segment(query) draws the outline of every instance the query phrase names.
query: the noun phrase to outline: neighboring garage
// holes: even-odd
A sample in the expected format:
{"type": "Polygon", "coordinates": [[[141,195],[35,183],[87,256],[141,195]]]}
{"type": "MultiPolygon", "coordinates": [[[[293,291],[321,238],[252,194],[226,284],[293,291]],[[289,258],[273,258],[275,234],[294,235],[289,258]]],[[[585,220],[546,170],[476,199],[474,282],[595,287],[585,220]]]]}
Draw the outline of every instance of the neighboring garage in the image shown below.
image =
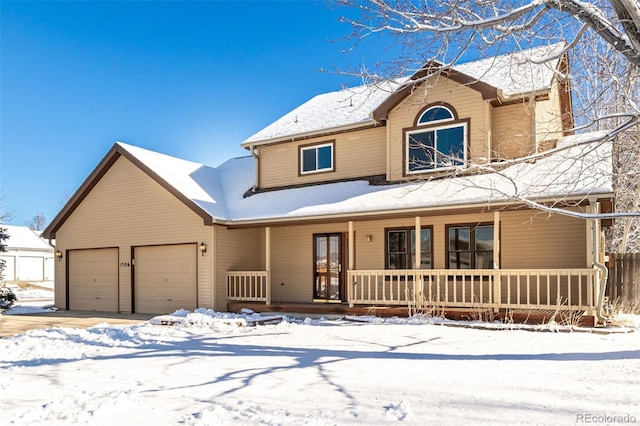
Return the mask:
{"type": "Polygon", "coordinates": [[[118,248],[102,248],[98,249],[88,249],[68,250],[69,273],[68,278],[68,308],[74,310],[87,310],[113,312],[119,312],[118,299],[118,248]]]}
{"type": "Polygon", "coordinates": [[[196,244],[178,244],[174,245],[144,246],[133,248],[134,270],[134,304],[133,311],[137,313],[150,313],[154,314],[171,313],[180,308],[191,310],[197,308],[197,257],[198,250],[196,244]]]}
{"type": "Polygon", "coordinates": [[[8,281],[29,281],[34,282],[54,280],[54,251],[53,247],[43,240],[38,234],[27,227],[6,225],[2,226],[6,229],[9,239],[5,242],[7,251],[0,253],[0,260],[5,260],[5,269],[3,270],[1,279],[8,281]]]}

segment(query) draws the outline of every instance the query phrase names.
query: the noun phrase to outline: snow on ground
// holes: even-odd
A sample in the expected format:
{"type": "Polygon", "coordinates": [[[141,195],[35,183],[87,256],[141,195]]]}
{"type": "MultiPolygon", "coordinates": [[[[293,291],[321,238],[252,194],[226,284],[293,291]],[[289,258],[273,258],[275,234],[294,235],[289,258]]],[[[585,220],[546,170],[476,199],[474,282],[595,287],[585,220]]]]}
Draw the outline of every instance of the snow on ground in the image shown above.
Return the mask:
{"type": "Polygon", "coordinates": [[[640,420],[637,397],[640,386],[640,328],[614,328],[615,333],[576,332],[566,328],[551,327],[495,330],[445,326],[426,318],[397,319],[361,318],[356,321],[286,320],[277,324],[247,326],[265,319],[256,314],[230,314],[201,309],[193,313],[181,311],[134,326],[111,326],[106,323],[86,330],[56,328],[0,339],[0,409],[3,424],[217,425],[221,424],[274,425],[378,425],[548,424],[613,423],[612,419],[640,420]]]}
{"type": "Polygon", "coordinates": [[[42,308],[48,308],[55,311],[54,304],[54,281],[38,281],[29,286],[19,286],[15,284],[5,283],[5,286],[11,289],[18,299],[14,304],[12,308],[4,312],[5,315],[25,314],[32,313],[42,312],[42,308]]]}

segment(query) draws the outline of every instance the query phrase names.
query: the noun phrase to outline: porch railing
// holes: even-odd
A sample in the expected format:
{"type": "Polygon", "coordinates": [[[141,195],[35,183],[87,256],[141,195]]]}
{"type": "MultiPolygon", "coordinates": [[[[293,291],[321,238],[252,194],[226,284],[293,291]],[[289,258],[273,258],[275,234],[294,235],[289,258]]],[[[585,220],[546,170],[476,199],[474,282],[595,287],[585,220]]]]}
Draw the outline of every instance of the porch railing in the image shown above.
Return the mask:
{"type": "MultiPolygon", "coordinates": [[[[463,307],[505,309],[551,309],[592,310],[596,308],[600,286],[598,270],[586,269],[516,269],[454,270],[447,269],[403,270],[352,270],[347,272],[346,288],[349,305],[412,305],[417,301],[443,307],[463,307]]],[[[231,301],[262,301],[271,303],[268,271],[227,271],[227,299],[231,301]]]]}
{"type": "Polygon", "coordinates": [[[350,306],[360,304],[408,305],[415,302],[417,298],[434,306],[455,307],[546,309],[591,310],[595,308],[599,287],[598,274],[595,269],[547,269],[525,270],[521,269],[505,270],[362,270],[348,271],[348,297],[350,306]]]}
{"type": "Polygon", "coordinates": [[[268,286],[268,271],[228,271],[226,274],[227,288],[227,299],[234,301],[260,301],[269,302],[268,297],[270,292],[268,286]]]}

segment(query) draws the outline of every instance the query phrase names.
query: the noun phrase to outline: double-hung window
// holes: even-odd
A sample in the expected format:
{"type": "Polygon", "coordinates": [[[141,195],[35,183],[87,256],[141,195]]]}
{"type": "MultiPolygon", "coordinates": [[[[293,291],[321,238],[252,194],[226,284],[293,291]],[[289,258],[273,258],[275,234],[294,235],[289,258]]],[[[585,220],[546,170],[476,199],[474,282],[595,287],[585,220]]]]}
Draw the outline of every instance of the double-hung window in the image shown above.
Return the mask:
{"type": "Polygon", "coordinates": [[[334,171],[334,143],[332,142],[320,144],[300,147],[299,155],[300,161],[300,173],[305,174],[330,171],[334,171]]]}
{"type": "Polygon", "coordinates": [[[447,254],[448,268],[453,269],[493,269],[494,225],[467,225],[453,225],[447,227],[447,254]]]}
{"type": "MultiPolygon", "coordinates": [[[[416,235],[415,228],[386,229],[386,269],[415,269],[416,240],[416,235]]],[[[419,269],[432,269],[432,227],[421,227],[420,244],[421,263],[419,269]]]]}
{"type": "Polygon", "coordinates": [[[415,127],[405,130],[405,145],[406,173],[410,174],[426,172],[444,168],[463,166],[467,160],[468,120],[457,120],[456,114],[452,107],[437,105],[428,108],[418,116],[415,127]]]}

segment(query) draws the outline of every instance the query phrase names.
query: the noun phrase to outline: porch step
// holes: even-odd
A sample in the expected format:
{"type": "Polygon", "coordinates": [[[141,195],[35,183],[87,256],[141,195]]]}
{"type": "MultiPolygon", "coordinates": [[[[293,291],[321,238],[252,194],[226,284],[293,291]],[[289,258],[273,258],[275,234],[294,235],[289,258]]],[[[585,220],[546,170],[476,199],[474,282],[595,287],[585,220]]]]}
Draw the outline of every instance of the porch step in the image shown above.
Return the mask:
{"type": "MultiPolygon", "coordinates": [[[[374,316],[386,318],[391,317],[408,317],[408,308],[404,306],[357,306],[350,308],[347,304],[295,303],[277,303],[269,305],[258,302],[228,302],[227,308],[229,312],[240,312],[244,307],[266,315],[286,315],[292,317],[308,316],[314,318],[323,317],[329,319],[347,316],[374,316]]],[[[443,316],[448,319],[463,321],[473,321],[477,320],[489,322],[495,321],[506,322],[536,324],[545,324],[549,322],[555,311],[545,310],[534,310],[530,311],[522,310],[508,312],[504,311],[495,312],[491,309],[465,308],[452,308],[439,309],[431,314],[435,316],[443,316]]],[[[576,325],[593,327],[595,323],[595,317],[590,315],[585,315],[575,319],[576,325]]],[[[561,322],[563,312],[559,312],[556,316],[556,322],[561,322]]]]}

